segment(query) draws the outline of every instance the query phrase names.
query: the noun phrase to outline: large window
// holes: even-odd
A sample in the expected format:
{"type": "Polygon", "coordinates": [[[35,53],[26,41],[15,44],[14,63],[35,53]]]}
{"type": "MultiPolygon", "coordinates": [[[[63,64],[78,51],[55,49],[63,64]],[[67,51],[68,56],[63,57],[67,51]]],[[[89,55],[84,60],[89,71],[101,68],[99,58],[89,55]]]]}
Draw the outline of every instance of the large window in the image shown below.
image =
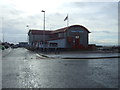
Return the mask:
{"type": "Polygon", "coordinates": [[[75,36],[76,39],[80,38],[80,36],[75,36]]]}
{"type": "Polygon", "coordinates": [[[64,37],[64,33],[58,33],[58,37],[61,38],[59,37],[64,37]]]}
{"type": "Polygon", "coordinates": [[[49,46],[52,47],[57,47],[57,43],[50,43],[49,46]]]}

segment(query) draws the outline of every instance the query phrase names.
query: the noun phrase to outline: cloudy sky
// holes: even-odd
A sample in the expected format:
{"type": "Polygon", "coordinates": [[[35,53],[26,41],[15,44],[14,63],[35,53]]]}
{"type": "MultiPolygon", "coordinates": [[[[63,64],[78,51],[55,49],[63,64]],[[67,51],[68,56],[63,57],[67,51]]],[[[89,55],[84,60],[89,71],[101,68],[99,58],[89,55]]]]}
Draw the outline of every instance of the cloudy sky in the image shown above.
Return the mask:
{"type": "Polygon", "coordinates": [[[41,11],[41,10],[45,10],[46,12],[46,30],[55,30],[61,28],[66,27],[66,23],[64,20],[64,19],[68,13],[69,17],[69,25],[73,25],[77,24],[82,25],[89,29],[89,30],[91,33],[89,35],[89,40],[90,44],[105,45],[117,45],[118,43],[118,0],[71,0],[0,0],[0,24],[0,37],[1,42],[3,39],[2,37],[4,36],[4,41],[6,41],[12,43],[16,43],[24,41],[27,41],[27,35],[28,29],[25,25],[29,25],[29,28],[32,29],[38,29],[42,30],[43,28],[43,14],[41,11]]]}

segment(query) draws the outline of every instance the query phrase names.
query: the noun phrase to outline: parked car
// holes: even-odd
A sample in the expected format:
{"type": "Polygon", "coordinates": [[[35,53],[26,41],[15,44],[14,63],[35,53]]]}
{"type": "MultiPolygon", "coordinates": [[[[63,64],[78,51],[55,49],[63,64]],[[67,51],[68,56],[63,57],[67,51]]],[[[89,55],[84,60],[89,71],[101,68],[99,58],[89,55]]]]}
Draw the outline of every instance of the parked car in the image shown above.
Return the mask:
{"type": "Polygon", "coordinates": [[[6,48],[2,45],[0,45],[0,49],[3,50],[6,48]]]}
{"type": "Polygon", "coordinates": [[[12,48],[18,48],[18,46],[17,45],[13,45],[12,48]]]}

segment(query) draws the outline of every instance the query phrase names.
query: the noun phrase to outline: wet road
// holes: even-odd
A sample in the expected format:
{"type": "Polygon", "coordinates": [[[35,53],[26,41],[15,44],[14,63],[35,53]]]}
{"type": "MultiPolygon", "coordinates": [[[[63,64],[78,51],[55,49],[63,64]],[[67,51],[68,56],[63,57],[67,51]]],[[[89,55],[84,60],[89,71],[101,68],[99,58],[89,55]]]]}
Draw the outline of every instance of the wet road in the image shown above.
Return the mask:
{"type": "Polygon", "coordinates": [[[43,58],[38,56],[38,54],[34,53],[22,48],[16,48],[18,49],[13,49],[10,53],[3,57],[2,62],[2,88],[117,88],[118,86],[118,60],[117,58],[113,59],[106,59],[82,60],[71,60],[57,59],[43,58]]]}
{"type": "Polygon", "coordinates": [[[2,50],[0,50],[0,90],[2,89],[2,50]]]}

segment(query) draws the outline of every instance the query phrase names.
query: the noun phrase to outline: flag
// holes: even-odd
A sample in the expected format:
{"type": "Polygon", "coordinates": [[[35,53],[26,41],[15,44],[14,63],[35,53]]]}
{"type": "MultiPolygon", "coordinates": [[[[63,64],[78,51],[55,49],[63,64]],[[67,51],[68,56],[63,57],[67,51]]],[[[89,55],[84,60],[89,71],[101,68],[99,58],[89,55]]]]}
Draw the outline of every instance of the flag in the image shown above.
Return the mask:
{"type": "Polygon", "coordinates": [[[41,12],[45,12],[43,9],[41,12]]]}
{"type": "Polygon", "coordinates": [[[65,22],[68,18],[68,15],[67,15],[64,20],[65,22]]]}

